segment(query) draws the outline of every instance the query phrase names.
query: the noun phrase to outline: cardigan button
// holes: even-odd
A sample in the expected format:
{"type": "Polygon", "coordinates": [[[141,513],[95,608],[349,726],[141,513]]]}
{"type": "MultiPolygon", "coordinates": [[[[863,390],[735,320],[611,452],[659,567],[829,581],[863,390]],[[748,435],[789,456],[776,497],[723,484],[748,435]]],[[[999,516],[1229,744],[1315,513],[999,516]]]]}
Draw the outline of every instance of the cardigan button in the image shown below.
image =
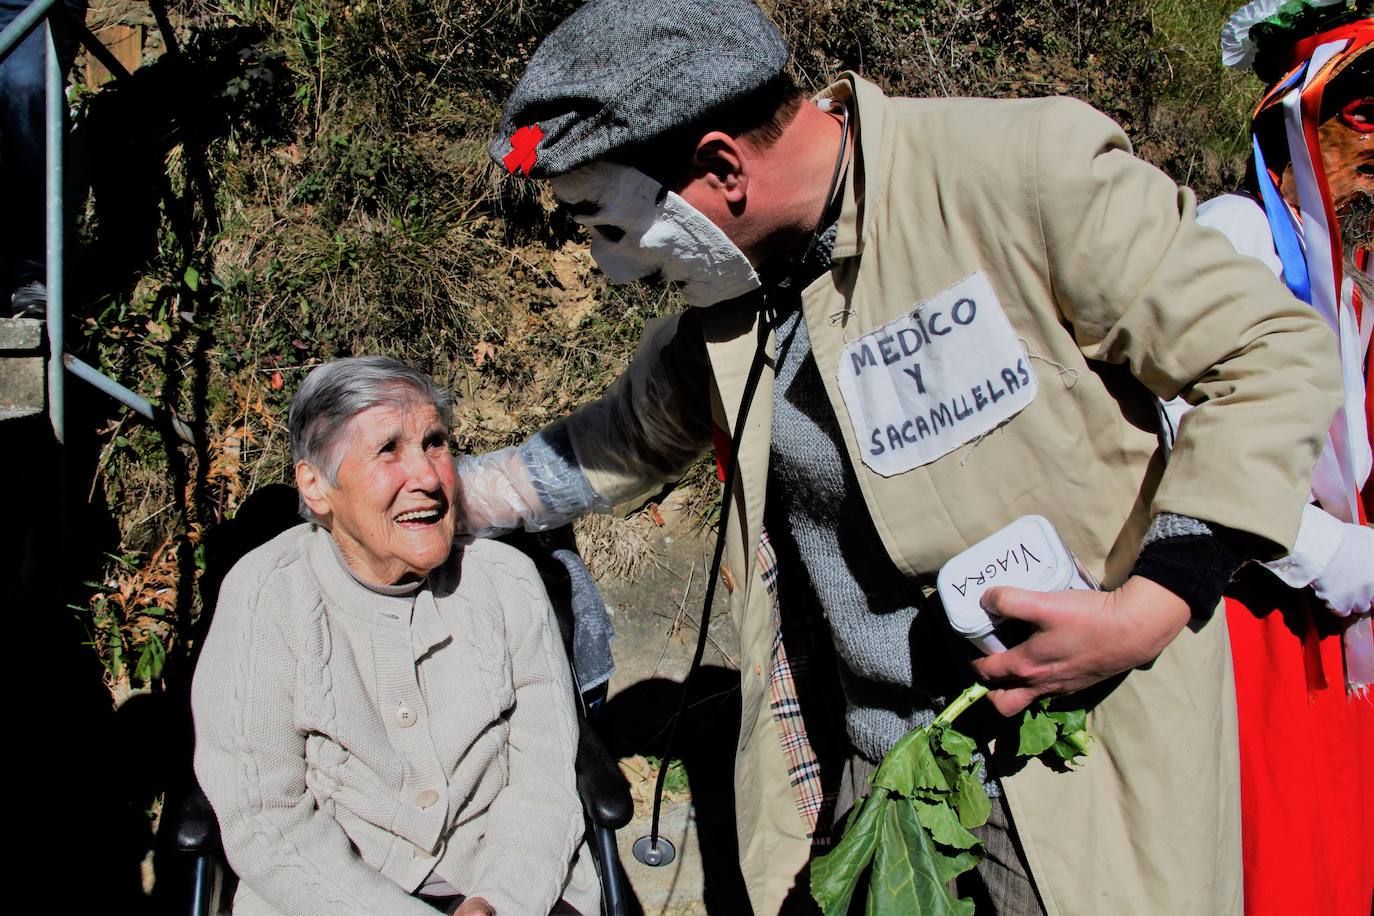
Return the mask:
{"type": "Polygon", "coordinates": [[[418,807],[423,809],[431,806],[439,800],[439,794],[436,790],[430,789],[426,789],[417,795],[415,801],[418,807]]]}
{"type": "Polygon", "coordinates": [[[399,705],[396,710],[396,719],[399,725],[404,728],[410,727],[418,720],[414,710],[405,705],[399,705]]]}

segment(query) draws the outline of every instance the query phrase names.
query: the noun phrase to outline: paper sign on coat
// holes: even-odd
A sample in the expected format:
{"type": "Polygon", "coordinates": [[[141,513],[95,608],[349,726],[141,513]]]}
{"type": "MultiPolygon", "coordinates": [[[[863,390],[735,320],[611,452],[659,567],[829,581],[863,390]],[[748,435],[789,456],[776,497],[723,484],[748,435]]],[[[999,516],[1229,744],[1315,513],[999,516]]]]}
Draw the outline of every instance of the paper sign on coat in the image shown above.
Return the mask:
{"type": "Polygon", "coordinates": [[[987,433],[1016,415],[1034,400],[1038,386],[1035,373],[985,275],[980,270],[933,297],[916,304],[910,312],[851,342],[843,349],[837,369],[838,382],[866,466],[887,478],[927,464],[987,433]]]}

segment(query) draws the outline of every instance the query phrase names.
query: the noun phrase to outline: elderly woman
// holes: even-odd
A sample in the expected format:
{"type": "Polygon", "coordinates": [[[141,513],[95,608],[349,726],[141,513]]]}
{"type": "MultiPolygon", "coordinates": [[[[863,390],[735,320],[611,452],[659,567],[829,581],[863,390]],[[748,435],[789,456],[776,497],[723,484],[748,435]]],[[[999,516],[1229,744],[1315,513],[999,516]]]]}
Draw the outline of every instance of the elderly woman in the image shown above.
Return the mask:
{"type": "Polygon", "coordinates": [[[392,359],[369,357],[338,360],[312,370],[291,405],[289,423],[297,484],[308,520],[246,556],[228,575],[194,679],[195,771],[218,817],[227,858],[240,878],[235,914],[433,914],[435,910],[508,916],[599,911],[599,886],[582,843],[584,820],[574,786],[573,759],[578,736],[567,664],[542,584],[529,560],[505,545],[455,535],[456,482],[448,442],[447,397],[430,379],[392,359]]]}

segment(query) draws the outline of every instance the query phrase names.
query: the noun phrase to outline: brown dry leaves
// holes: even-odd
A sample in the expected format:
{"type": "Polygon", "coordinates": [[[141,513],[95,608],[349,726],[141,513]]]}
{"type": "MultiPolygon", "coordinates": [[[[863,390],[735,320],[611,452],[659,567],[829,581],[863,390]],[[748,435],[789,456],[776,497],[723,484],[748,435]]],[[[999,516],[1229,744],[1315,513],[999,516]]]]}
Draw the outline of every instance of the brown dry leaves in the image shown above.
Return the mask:
{"type": "MultiPolygon", "coordinates": [[[[636,817],[651,816],[653,805],[653,795],[659,768],[640,754],[619,760],[620,770],[629,784],[636,817]]],[[[664,800],[670,804],[675,804],[691,801],[690,791],[684,787],[673,787],[671,778],[665,783],[664,800]]]]}
{"type": "MultiPolygon", "coordinates": [[[[136,557],[125,557],[123,562],[115,565],[90,599],[89,605],[97,610],[92,619],[91,642],[106,665],[104,674],[106,686],[116,704],[126,698],[134,687],[134,669],[139,655],[150,640],[156,640],[164,649],[172,642],[174,626],[171,615],[177,603],[178,564],[176,544],[169,537],[141,565],[136,557]]],[[[201,532],[197,526],[187,532],[191,544],[198,543],[201,532]]]]}
{"type": "Polygon", "coordinates": [[[599,307],[595,290],[597,283],[592,274],[592,261],[588,250],[585,246],[569,241],[551,255],[549,267],[557,286],[547,291],[554,307],[555,320],[569,330],[574,330],[580,327],[584,321],[594,315],[599,307]]]}
{"type": "Polygon", "coordinates": [[[489,361],[495,361],[500,349],[494,344],[485,340],[481,340],[473,347],[472,362],[473,366],[479,368],[489,361]]]}

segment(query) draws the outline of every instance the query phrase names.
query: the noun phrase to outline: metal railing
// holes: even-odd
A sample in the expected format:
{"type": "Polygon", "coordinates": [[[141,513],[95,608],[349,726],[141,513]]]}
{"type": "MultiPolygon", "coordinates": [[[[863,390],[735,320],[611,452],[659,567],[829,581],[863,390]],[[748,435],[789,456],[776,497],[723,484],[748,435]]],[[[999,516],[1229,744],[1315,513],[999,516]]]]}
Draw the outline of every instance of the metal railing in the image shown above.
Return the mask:
{"type": "Polygon", "coordinates": [[[45,34],[46,242],[46,330],[48,346],[46,381],[49,419],[57,442],[65,442],[65,369],[151,421],[168,425],[185,442],[195,445],[194,431],[169,411],[152,405],[149,401],[65,351],[64,331],[65,321],[64,257],[65,253],[64,147],[66,123],[66,103],[53,19],[59,16],[84,47],[117,77],[128,77],[128,71],[91,31],[58,0],[34,0],[0,35],[0,60],[4,59],[41,24],[45,34]]]}

